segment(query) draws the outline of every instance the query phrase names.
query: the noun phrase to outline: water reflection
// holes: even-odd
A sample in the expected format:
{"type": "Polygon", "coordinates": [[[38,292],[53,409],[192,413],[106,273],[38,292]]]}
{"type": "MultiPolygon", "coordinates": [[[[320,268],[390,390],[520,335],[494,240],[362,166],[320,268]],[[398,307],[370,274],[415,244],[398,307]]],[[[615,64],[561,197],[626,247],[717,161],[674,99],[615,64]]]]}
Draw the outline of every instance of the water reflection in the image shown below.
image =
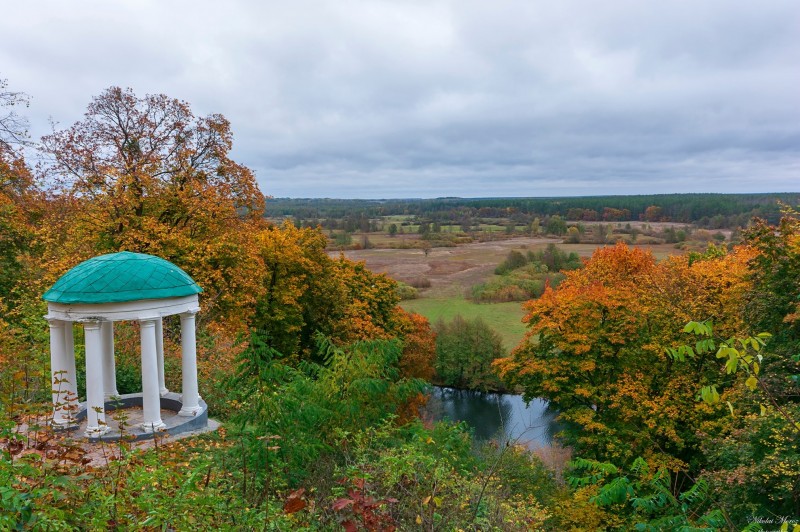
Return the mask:
{"type": "Polygon", "coordinates": [[[552,440],[552,435],[559,430],[555,422],[556,413],[549,409],[547,401],[536,399],[526,406],[520,395],[487,393],[440,387],[433,387],[426,411],[435,420],[466,421],[473,430],[475,439],[482,442],[497,438],[502,442],[515,440],[532,448],[549,446],[552,440]]]}

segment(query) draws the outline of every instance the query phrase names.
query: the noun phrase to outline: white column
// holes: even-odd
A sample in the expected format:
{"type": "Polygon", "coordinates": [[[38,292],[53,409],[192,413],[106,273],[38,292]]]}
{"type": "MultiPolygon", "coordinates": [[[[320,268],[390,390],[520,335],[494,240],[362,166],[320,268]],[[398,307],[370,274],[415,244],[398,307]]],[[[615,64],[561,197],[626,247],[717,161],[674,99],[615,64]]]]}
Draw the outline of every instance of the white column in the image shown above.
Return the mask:
{"type": "Polygon", "coordinates": [[[103,371],[104,396],[107,401],[113,396],[120,396],[116,384],[115,361],[114,338],[114,329],[113,322],[109,321],[105,321],[101,323],[101,330],[103,350],[103,360],[104,364],[103,371]]]}
{"type": "Polygon", "coordinates": [[[76,415],[78,407],[77,382],[76,362],[75,358],[74,339],[73,323],[68,321],[64,321],[64,330],[65,352],[67,368],[66,378],[68,382],[66,383],[69,395],[70,405],[70,416],[73,417],[76,415]]]}
{"type": "Polygon", "coordinates": [[[166,427],[160,417],[160,401],[158,379],[158,369],[156,347],[156,318],[140,320],[142,377],[143,421],[141,427],[146,432],[154,432],[166,427]]]}
{"type": "Polygon", "coordinates": [[[86,362],[87,421],[86,437],[99,437],[108,431],[108,427],[105,422],[103,374],[103,342],[100,321],[88,321],[84,323],[85,340],[86,362]]]}
{"type": "Polygon", "coordinates": [[[169,392],[165,385],[164,362],[163,337],[163,318],[158,318],[155,322],[156,345],[158,368],[159,395],[163,397],[169,392]]]}
{"type": "Polygon", "coordinates": [[[193,310],[185,313],[180,314],[181,326],[182,368],[182,407],[179,413],[180,416],[191,417],[200,412],[197,376],[196,347],[195,318],[197,310],[193,310]]]}
{"type": "Polygon", "coordinates": [[[68,365],[65,347],[65,322],[53,319],[48,319],[50,330],[51,379],[51,385],[53,408],[53,423],[62,426],[69,424],[69,397],[67,384],[68,374],[68,365]]]}

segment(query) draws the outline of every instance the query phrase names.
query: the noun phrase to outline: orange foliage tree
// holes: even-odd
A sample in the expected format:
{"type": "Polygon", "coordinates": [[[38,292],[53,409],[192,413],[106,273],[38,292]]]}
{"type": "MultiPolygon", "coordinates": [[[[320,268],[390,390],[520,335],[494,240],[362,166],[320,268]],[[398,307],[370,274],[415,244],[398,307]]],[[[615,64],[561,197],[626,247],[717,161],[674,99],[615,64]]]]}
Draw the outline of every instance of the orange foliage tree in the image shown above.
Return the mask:
{"type": "Polygon", "coordinates": [[[399,364],[402,377],[411,378],[418,378],[428,381],[432,379],[435,371],[434,364],[436,353],[436,335],[433,331],[428,319],[421,315],[414,313],[409,313],[398,307],[397,314],[399,324],[398,332],[404,339],[403,349],[399,364]]]}
{"type": "MultiPolygon", "coordinates": [[[[420,358],[425,349],[424,325],[399,310],[396,283],[384,275],[371,273],[363,264],[327,256],[325,235],[318,229],[296,227],[289,222],[276,226],[264,220],[264,199],[250,170],[229,158],[233,140],[229,122],[221,115],[196,117],[186,102],[160,95],[137,96],[131,91],[112,86],[91,102],[83,120],[43,138],[42,147],[51,156],[41,176],[47,193],[33,192],[33,180],[25,164],[7,149],[0,156],[0,246],[2,305],[10,306],[6,293],[12,290],[24,307],[17,310],[21,320],[30,321],[22,329],[39,335],[30,342],[45,354],[46,341],[41,294],[68,269],[97,254],[126,250],[158,255],[185,269],[202,287],[198,353],[200,370],[221,382],[225,379],[217,370],[231,367],[234,356],[222,356],[245,348],[237,340],[249,329],[260,332],[269,346],[288,357],[317,356],[315,334],[322,333],[338,346],[362,340],[408,336],[408,356],[420,358]]],[[[138,369],[136,325],[120,325],[116,347],[124,370],[134,379],[138,369]]],[[[165,326],[166,365],[177,364],[177,337],[168,320],[165,326]]],[[[9,335],[10,326],[5,322],[0,324],[3,337],[9,335]]],[[[414,368],[424,372],[429,365],[414,368]]]]}
{"type": "Polygon", "coordinates": [[[246,264],[254,264],[248,243],[250,233],[262,224],[264,199],[250,170],[229,158],[233,140],[229,122],[221,114],[196,118],[186,102],[160,95],[137,96],[130,90],[111,87],[92,101],[83,120],[66,129],[43,138],[43,146],[53,159],[45,176],[69,208],[68,224],[42,234],[42,239],[51,241],[67,234],[65,245],[46,248],[54,251],[51,269],[61,271],[97,253],[127,250],[157,254],[181,266],[205,288],[203,302],[207,316],[236,315],[238,310],[253,308],[254,272],[246,271],[246,264]]]}
{"type": "Polygon", "coordinates": [[[9,296],[23,269],[22,256],[28,249],[33,233],[33,226],[36,221],[39,201],[39,196],[33,185],[33,178],[23,159],[12,152],[0,147],[0,296],[8,305],[12,304],[9,296]]]}
{"type": "Polygon", "coordinates": [[[747,262],[753,253],[743,247],[729,254],[713,253],[697,257],[672,257],[658,263],[650,253],[621,244],[597,250],[583,269],[568,272],[558,289],[547,289],[542,298],[527,303],[529,330],[525,339],[510,356],[497,362],[501,373],[511,385],[524,387],[526,398],[545,397],[561,412],[561,419],[579,430],[566,431],[569,439],[585,455],[605,460],[624,461],[641,455],[676,470],[685,468],[698,444],[694,431],[703,420],[723,413],[695,400],[699,387],[718,378],[719,364],[711,357],[698,357],[678,366],[664,351],[664,347],[685,342],[680,333],[685,323],[700,316],[713,321],[721,334],[732,334],[743,327],[741,298],[747,287],[747,262]]]}
{"type": "Polygon", "coordinates": [[[264,333],[266,345],[285,355],[307,353],[316,345],[313,338],[315,331],[330,335],[331,327],[327,322],[340,314],[344,301],[344,289],[339,282],[334,262],[325,252],[326,238],[319,230],[311,228],[297,228],[289,220],[282,225],[268,227],[256,234],[255,247],[261,270],[261,284],[255,310],[250,320],[250,327],[264,333]]]}

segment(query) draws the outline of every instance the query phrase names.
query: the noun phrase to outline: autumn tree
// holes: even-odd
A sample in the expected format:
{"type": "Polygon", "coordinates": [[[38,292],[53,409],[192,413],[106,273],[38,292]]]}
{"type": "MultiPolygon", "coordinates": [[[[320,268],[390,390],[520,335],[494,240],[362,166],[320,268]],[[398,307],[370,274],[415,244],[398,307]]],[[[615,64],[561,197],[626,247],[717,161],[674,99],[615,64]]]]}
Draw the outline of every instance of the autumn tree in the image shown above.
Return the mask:
{"type": "Polygon", "coordinates": [[[749,286],[743,297],[746,320],[749,327],[746,332],[765,332],[771,334],[766,346],[748,354],[753,357],[749,365],[745,359],[730,365],[730,358],[720,360],[726,363],[726,370],[749,375],[746,385],[722,395],[720,402],[729,400],[736,406],[735,414],[703,428],[702,450],[707,464],[703,477],[725,488],[716,497],[728,510],[731,519],[742,527],[753,521],[753,516],[796,515],[800,512],[800,472],[796,466],[800,458],[800,400],[800,303],[800,212],[785,206],[781,220],[776,226],[758,218],[744,234],[745,242],[756,251],[748,263],[749,286]],[[757,372],[753,363],[760,365],[757,372]]]}
{"type": "Polygon", "coordinates": [[[0,150],[7,152],[13,151],[18,147],[27,143],[28,135],[28,123],[26,118],[18,113],[15,108],[26,107],[29,105],[29,98],[25,93],[16,91],[7,90],[8,84],[7,79],[0,79],[0,150]]]}
{"type": "MultiPolygon", "coordinates": [[[[206,289],[204,302],[212,311],[235,312],[241,296],[253,291],[249,285],[246,290],[241,284],[249,278],[237,271],[237,266],[248,262],[247,243],[250,232],[261,223],[264,201],[251,171],[228,156],[234,142],[229,122],[219,113],[196,118],[187,103],[164,95],[136,96],[132,90],[112,86],[91,102],[83,120],[43,138],[44,149],[53,159],[46,172],[51,186],[76,205],[73,222],[82,239],[91,241],[89,254],[127,250],[158,254],[186,269],[206,289]]],[[[72,263],[87,257],[64,250],[72,263]]]]}
{"type": "Polygon", "coordinates": [[[748,243],[761,252],[753,258],[751,266],[753,286],[747,297],[747,315],[758,329],[772,333],[775,337],[771,345],[775,346],[777,342],[784,346],[787,352],[796,352],[800,344],[800,301],[797,297],[800,291],[800,213],[787,208],[779,224],[775,227],[758,218],[745,234],[748,243]]]}
{"type": "Polygon", "coordinates": [[[37,199],[32,176],[23,159],[7,149],[0,147],[0,298],[8,300],[12,288],[19,278],[22,269],[21,256],[29,247],[33,232],[32,223],[36,218],[37,199]]]}
{"type": "Polygon", "coordinates": [[[42,224],[43,195],[36,185],[34,177],[24,158],[22,147],[27,144],[27,120],[15,110],[28,104],[28,97],[23,93],[7,91],[5,80],[0,80],[0,403],[11,404],[30,401],[32,396],[29,391],[45,386],[46,379],[36,379],[43,375],[37,356],[39,351],[37,340],[42,340],[41,330],[30,324],[38,324],[43,311],[35,304],[31,304],[28,295],[29,278],[36,275],[30,268],[37,262],[32,258],[36,253],[34,238],[36,226],[42,224]],[[6,371],[5,364],[13,361],[14,371],[6,371]],[[23,395],[12,396],[11,390],[21,391],[23,395]]]}
{"type": "Polygon", "coordinates": [[[398,333],[403,340],[403,348],[399,363],[401,377],[416,378],[431,381],[435,371],[434,365],[436,354],[436,335],[432,329],[428,319],[421,315],[407,312],[398,307],[397,313],[398,333]]]}
{"type": "Polygon", "coordinates": [[[259,232],[255,240],[255,247],[259,263],[262,268],[262,285],[259,289],[255,310],[249,322],[251,327],[264,333],[266,345],[286,356],[302,353],[309,354],[314,351],[315,342],[313,337],[316,332],[332,334],[333,321],[341,316],[346,298],[345,289],[339,277],[336,264],[325,252],[327,241],[321,230],[313,228],[297,228],[288,220],[280,226],[271,226],[259,232]]]}
{"type": "Polygon", "coordinates": [[[19,275],[21,268],[19,255],[27,248],[31,238],[30,224],[34,200],[33,195],[34,191],[33,178],[23,158],[14,148],[25,142],[27,134],[27,121],[15,111],[15,107],[28,104],[27,96],[22,93],[6,90],[7,80],[0,80],[0,306],[4,298],[8,304],[8,296],[19,275]]]}
{"type": "Polygon", "coordinates": [[[641,217],[642,220],[650,222],[656,222],[663,221],[663,210],[661,206],[652,205],[647,207],[641,217]]]}
{"type": "Polygon", "coordinates": [[[685,340],[679,336],[684,324],[700,315],[715,322],[722,335],[731,335],[742,328],[741,299],[747,286],[747,261],[753,254],[744,248],[725,256],[703,257],[691,263],[688,257],[673,257],[660,263],[649,253],[621,245],[598,249],[583,269],[570,271],[557,289],[548,289],[542,297],[527,304],[529,334],[510,356],[497,364],[510,384],[523,387],[527,398],[545,397],[561,412],[562,419],[581,429],[569,432],[570,442],[586,455],[606,460],[626,461],[638,455],[650,456],[655,462],[673,469],[687,468],[698,447],[696,430],[703,420],[724,415],[723,411],[696,404],[695,395],[700,386],[716,380],[719,369],[715,360],[701,356],[677,368],[663,348],[685,340]]]}
{"type": "Polygon", "coordinates": [[[334,262],[336,275],[342,284],[344,291],[344,302],[339,314],[332,316],[333,329],[331,335],[335,341],[345,344],[361,340],[376,339],[388,339],[398,334],[398,307],[399,299],[396,282],[385,275],[371,272],[363,262],[354,262],[341,257],[334,262]]]}

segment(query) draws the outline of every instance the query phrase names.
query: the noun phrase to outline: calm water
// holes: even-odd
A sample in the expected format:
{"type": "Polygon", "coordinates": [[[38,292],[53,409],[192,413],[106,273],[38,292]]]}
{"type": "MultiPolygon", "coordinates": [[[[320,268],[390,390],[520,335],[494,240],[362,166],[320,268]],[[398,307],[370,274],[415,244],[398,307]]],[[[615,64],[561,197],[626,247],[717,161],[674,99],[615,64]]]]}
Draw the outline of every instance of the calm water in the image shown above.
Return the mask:
{"type": "Polygon", "coordinates": [[[521,396],[510,394],[487,393],[440,387],[433,387],[426,411],[436,420],[466,421],[473,430],[476,441],[486,441],[499,438],[503,442],[513,440],[527,444],[529,448],[550,446],[552,436],[558,429],[554,420],[556,413],[550,410],[546,401],[537,398],[526,406],[521,396]]]}

